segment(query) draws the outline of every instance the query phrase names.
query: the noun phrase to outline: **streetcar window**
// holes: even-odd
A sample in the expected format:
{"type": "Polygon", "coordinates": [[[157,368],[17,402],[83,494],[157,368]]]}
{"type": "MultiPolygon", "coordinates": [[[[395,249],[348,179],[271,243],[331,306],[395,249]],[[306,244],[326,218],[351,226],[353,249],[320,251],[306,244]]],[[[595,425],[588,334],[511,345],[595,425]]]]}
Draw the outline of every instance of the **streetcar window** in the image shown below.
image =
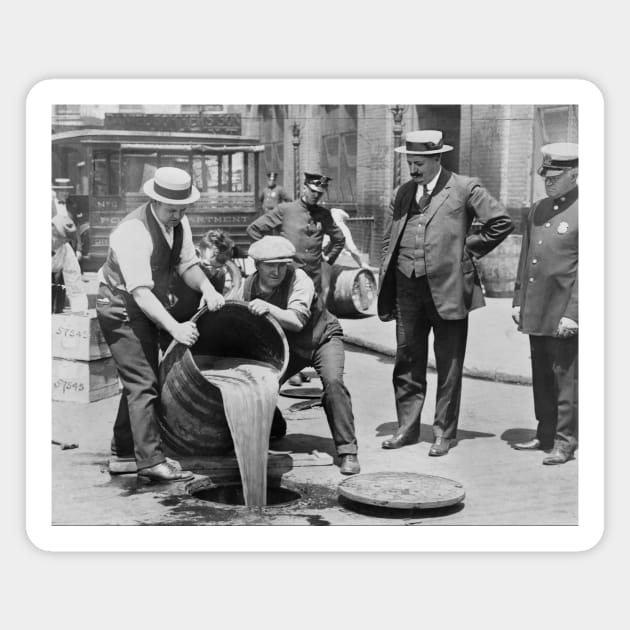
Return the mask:
{"type": "Polygon", "coordinates": [[[92,183],[92,194],[97,196],[118,195],[120,188],[119,174],[120,170],[118,152],[114,151],[99,150],[93,152],[92,165],[93,178],[92,183]]]}
{"type": "Polygon", "coordinates": [[[127,193],[142,193],[144,183],[148,180],[152,178],[158,166],[158,157],[155,152],[150,154],[125,154],[123,157],[123,167],[122,171],[123,177],[123,191],[127,193]]]}

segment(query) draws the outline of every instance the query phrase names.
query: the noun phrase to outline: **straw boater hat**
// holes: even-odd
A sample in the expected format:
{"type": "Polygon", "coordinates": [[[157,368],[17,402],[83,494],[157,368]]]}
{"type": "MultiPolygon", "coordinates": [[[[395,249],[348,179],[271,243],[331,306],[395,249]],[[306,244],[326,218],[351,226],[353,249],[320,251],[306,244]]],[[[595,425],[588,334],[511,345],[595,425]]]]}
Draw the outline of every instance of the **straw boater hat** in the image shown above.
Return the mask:
{"type": "Polygon", "coordinates": [[[72,184],[70,179],[66,178],[55,178],[52,187],[53,190],[74,190],[74,186],[72,184]]]}
{"type": "Polygon", "coordinates": [[[268,235],[253,243],[248,250],[248,255],[257,262],[266,262],[270,263],[283,262],[289,262],[293,261],[296,251],[292,243],[286,238],[279,236],[268,235]]]}
{"type": "Polygon", "coordinates": [[[175,205],[187,205],[193,203],[199,199],[200,193],[196,187],[192,185],[192,180],[190,175],[184,170],[173,167],[163,167],[157,169],[153,178],[147,181],[144,185],[143,189],[146,195],[155,200],[165,203],[175,205]]]}
{"type": "Polygon", "coordinates": [[[552,144],[544,145],[541,149],[543,160],[542,164],[537,171],[539,175],[545,177],[549,176],[553,177],[578,166],[578,144],[574,143],[554,143],[552,144]]]}
{"type": "Polygon", "coordinates": [[[423,130],[421,131],[415,131],[407,133],[405,137],[405,145],[395,148],[395,152],[414,155],[432,155],[447,152],[453,150],[452,146],[443,143],[443,135],[441,131],[433,130],[423,130]]]}

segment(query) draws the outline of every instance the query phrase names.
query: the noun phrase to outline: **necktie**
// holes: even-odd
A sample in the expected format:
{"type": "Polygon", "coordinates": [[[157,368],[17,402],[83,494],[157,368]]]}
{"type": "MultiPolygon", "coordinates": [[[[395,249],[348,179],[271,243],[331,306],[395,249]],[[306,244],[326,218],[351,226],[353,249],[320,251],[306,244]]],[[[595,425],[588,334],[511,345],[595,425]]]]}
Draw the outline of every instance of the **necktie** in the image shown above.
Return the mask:
{"type": "Polygon", "coordinates": [[[419,207],[419,212],[424,213],[428,207],[430,203],[431,196],[428,190],[427,185],[423,185],[423,193],[418,203],[419,207]]]}

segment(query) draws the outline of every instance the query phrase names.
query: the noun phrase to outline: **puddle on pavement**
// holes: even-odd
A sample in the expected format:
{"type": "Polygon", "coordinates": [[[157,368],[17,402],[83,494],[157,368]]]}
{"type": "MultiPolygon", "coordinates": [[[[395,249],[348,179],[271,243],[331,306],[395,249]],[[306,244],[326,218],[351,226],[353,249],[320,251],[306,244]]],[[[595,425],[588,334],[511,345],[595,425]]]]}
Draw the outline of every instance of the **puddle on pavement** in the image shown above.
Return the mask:
{"type": "Polygon", "coordinates": [[[272,525],[275,519],[304,519],[306,525],[325,526],[331,525],[330,520],[316,512],[333,509],[341,514],[358,516],[357,525],[361,516],[396,523],[400,525],[422,525],[436,518],[455,514],[465,507],[463,503],[444,508],[404,510],[380,507],[363,504],[338,496],[337,487],[308,483],[299,483],[287,480],[270,482],[269,488],[268,505],[261,507],[247,507],[242,504],[242,490],[240,484],[232,480],[222,480],[214,483],[206,476],[187,483],[161,484],[138,480],[135,474],[111,476],[105,485],[117,487],[120,491],[120,496],[125,497],[150,493],[154,495],[158,503],[168,509],[167,514],[160,516],[158,523],[145,523],[149,525],[261,525],[272,525]]]}

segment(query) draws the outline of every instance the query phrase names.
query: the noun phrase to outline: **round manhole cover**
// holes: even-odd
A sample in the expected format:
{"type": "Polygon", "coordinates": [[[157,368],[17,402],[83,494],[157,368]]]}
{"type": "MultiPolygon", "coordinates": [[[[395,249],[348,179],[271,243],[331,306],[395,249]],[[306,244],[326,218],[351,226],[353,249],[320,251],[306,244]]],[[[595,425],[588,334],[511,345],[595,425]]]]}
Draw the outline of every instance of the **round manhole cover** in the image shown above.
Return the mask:
{"type": "Polygon", "coordinates": [[[300,386],[302,387],[287,388],[281,389],[278,393],[282,396],[293,398],[308,399],[316,399],[321,398],[323,392],[320,387],[310,387],[300,386]]]}
{"type": "Polygon", "coordinates": [[[404,509],[423,509],[444,507],[454,505],[464,500],[465,494],[462,484],[456,481],[445,478],[425,474],[406,472],[377,472],[375,473],[361,474],[348,478],[339,484],[338,489],[340,495],[346,498],[357,502],[375,506],[404,509]]]}

